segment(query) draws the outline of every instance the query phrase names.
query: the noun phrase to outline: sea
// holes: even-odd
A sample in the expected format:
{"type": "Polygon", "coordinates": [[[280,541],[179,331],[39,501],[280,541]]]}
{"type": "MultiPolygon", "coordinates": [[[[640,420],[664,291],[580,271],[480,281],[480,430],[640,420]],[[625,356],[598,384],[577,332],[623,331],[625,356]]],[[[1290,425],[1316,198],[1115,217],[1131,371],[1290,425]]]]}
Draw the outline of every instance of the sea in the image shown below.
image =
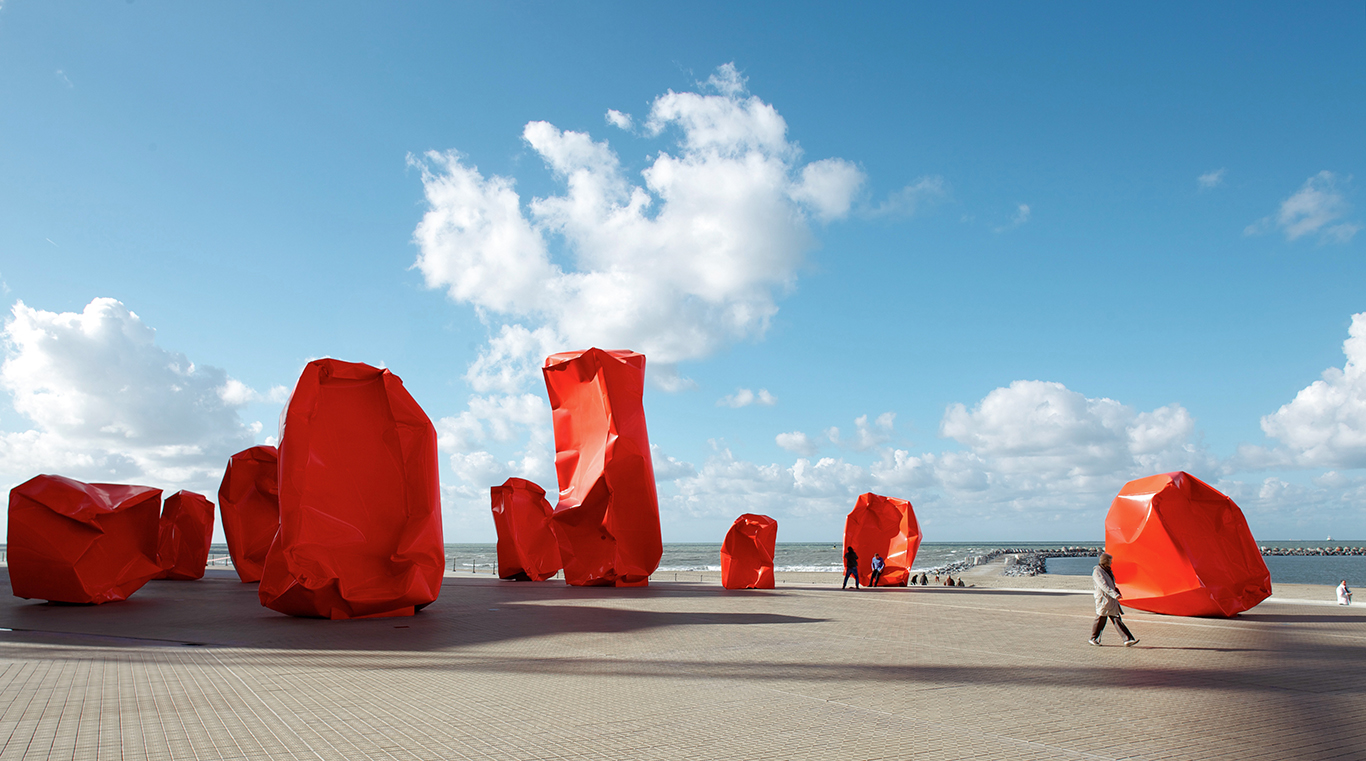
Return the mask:
{"type": "MultiPolygon", "coordinates": [[[[1366,587],[1366,557],[1308,556],[1265,556],[1265,561],[1274,583],[1294,583],[1336,585],[1345,578],[1351,587],[1358,583],[1366,587]]],[[[1024,550],[1072,547],[1098,547],[1101,543],[1072,542],[996,543],[975,542],[971,543],[922,543],[914,561],[914,570],[929,570],[1001,548],[1024,550]]],[[[775,550],[775,571],[806,571],[841,572],[842,545],[838,543],[777,543],[775,550]]],[[[658,571],[720,571],[720,543],[666,543],[658,571]]],[[[453,567],[493,573],[496,568],[496,546],[492,544],[447,544],[447,560],[453,567]]],[[[1094,557],[1048,559],[1046,566],[1049,573],[1064,575],[1090,575],[1095,565],[1094,557]]],[[[1330,542],[1296,541],[1262,541],[1259,546],[1280,548],[1357,547],[1366,545],[1366,540],[1334,540],[1330,542]]]]}

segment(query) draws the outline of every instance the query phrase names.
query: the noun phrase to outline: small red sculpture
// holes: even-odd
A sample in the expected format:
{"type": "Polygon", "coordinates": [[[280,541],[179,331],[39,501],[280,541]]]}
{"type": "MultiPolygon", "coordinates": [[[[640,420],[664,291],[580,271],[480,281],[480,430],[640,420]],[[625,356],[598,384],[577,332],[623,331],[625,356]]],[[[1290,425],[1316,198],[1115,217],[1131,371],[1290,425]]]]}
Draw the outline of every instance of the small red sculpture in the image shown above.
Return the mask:
{"type": "Polygon", "coordinates": [[[562,353],[548,357],[543,370],[553,414],[559,499],[552,519],[568,585],[645,586],[663,554],[657,495],[643,407],[645,355],[629,351],[590,350],[562,353]]]}
{"type": "Polygon", "coordinates": [[[765,515],[745,514],[738,517],[727,533],[720,551],[722,584],[726,589],[743,589],[747,588],[774,589],[774,560],[778,524],[776,520],[765,515]]]}
{"type": "Polygon", "coordinates": [[[1112,567],[1123,605],[1141,610],[1172,615],[1231,617],[1254,606],[1271,595],[1271,577],[1241,510],[1230,498],[1186,472],[1173,472],[1130,481],[1114,500],[1105,521],[1106,551],[1113,556],[1112,567]]]}
{"type": "Polygon", "coordinates": [[[194,580],[203,578],[208,558],[213,530],[214,506],[208,499],[198,493],[182,490],[166,498],[159,521],[158,562],[165,571],[156,578],[182,580],[194,580]]]}
{"type": "Polygon", "coordinates": [[[445,567],[436,431],[425,413],[392,372],[362,364],[323,359],[310,362],[302,372],[283,419],[280,450],[280,529],[268,552],[258,593],[263,606],[292,615],[337,619],[409,615],[437,600],[445,567]]]}
{"type": "Polygon", "coordinates": [[[151,487],[107,484],[88,484],[60,476],[40,475],[11,489],[8,516],[7,563],[14,596],[68,603],[101,603],[124,600],[163,571],[157,560],[157,530],[162,491],[151,487]]]}
{"type": "Polygon", "coordinates": [[[278,452],[274,446],[254,446],[231,456],[218,493],[224,533],[234,567],[242,582],[260,582],[266,555],[279,527],[278,452]]]}
{"type": "Polygon", "coordinates": [[[871,578],[871,562],[874,554],[881,554],[886,562],[878,586],[907,586],[910,571],[922,539],[912,505],[906,500],[865,493],[858,498],[855,507],[847,516],[844,537],[845,548],[853,547],[859,559],[859,582],[867,585],[871,578]]]}
{"type": "Polygon", "coordinates": [[[509,478],[502,486],[491,487],[491,507],[498,538],[497,545],[498,575],[506,579],[543,581],[554,576],[562,567],[559,548],[551,523],[553,510],[545,496],[545,491],[533,482],[519,478],[509,478]]]}

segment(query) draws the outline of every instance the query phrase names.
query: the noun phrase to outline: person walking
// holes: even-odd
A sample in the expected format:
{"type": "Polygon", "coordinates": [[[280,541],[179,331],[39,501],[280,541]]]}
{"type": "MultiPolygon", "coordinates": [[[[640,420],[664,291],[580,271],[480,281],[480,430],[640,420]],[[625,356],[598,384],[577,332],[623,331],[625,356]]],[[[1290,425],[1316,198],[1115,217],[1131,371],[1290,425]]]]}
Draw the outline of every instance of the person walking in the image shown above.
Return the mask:
{"type": "Polygon", "coordinates": [[[871,561],[871,567],[872,571],[869,586],[872,587],[877,587],[879,583],[881,575],[885,567],[885,562],[880,554],[875,553],[871,561]]]}
{"type": "Polygon", "coordinates": [[[1122,621],[1123,612],[1118,600],[1122,595],[1115,582],[1111,568],[1112,556],[1103,552],[1099,555],[1097,567],[1093,570],[1094,598],[1097,617],[1093,625],[1091,637],[1088,641],[1092,646],[1101,646],[1101,635],[1108,619],[1126,637],[1125,646],[1132,647],[1140,641],[1132,634],[1122,621]]]}
{"type": "Polygon", "coordinates": [[[1336,589],[1337,601],[1339,605],[1351,605],[1352,593],[1348,587],[1345,578],[1336,589]]]}
{"type": "Polygon", "coordinates": [[[847,588],[847,583],[851,575],[855,582],[855,589],[859,590],[858,561],[858,557],[853,547],[849,545],[844,553],[845,573],[842,589],[847,588]]]}

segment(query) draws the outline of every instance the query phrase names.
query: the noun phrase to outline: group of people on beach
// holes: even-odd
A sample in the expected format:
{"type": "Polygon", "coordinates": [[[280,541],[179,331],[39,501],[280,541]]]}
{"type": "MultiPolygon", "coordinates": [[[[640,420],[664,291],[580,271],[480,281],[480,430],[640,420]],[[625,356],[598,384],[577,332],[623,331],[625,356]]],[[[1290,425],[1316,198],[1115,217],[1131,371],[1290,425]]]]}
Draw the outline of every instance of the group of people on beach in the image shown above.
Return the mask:
{"type": "MultiPolygon", "coordinates": [[[[846,589],[851,577],[854,581],[856,590],[860,589],[860,581],[858,563],[858,556],[855,549],[851,546],[846,548],[844,556],[845,573],[841,589],[846,589]]],[[[879,553],[875,553],[870,563],[871,571],[870,580],[868,586],[873,587],[878,586],[886,565],[885,560],[879,553]]],[[[927,573],[923,572],[919,576],[911,575],[908,581],[909,585],[927,586],[929,582],[927,573]]],[[[946,579],[941,583],[945,586],[954,587],[961,587],[965,586],[961,578],[955,582],[951,575],[946,575],[946,579]]],[[[936,584],[940,584],[940,577],[936,574],[934,578],[936,584]]]]}

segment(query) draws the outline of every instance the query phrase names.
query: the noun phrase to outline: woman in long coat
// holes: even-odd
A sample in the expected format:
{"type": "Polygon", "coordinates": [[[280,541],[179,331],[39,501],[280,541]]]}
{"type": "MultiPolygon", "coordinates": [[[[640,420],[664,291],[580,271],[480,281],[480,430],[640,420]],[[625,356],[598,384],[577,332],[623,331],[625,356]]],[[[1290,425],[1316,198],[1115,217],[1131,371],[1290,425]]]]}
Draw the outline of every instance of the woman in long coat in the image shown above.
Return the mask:
{"type": "Polygon", "coordinates": [[[1112,555],[1102,552],[1098,559],[1098,564],[1093,571],[1094,597],[1097,618],[1094,623],[1089,644],[1096,646],[1101,646],[1100,638],[1106,624],[1107,619],[1113,622],[1116,628],[1126,637],[1125,646],[1130,647],[1139,642],[1126,627],[1121,618],[1123,613],[1119,600],[1121,594],[1115,583],[1111,567],[1112,555]]]}

